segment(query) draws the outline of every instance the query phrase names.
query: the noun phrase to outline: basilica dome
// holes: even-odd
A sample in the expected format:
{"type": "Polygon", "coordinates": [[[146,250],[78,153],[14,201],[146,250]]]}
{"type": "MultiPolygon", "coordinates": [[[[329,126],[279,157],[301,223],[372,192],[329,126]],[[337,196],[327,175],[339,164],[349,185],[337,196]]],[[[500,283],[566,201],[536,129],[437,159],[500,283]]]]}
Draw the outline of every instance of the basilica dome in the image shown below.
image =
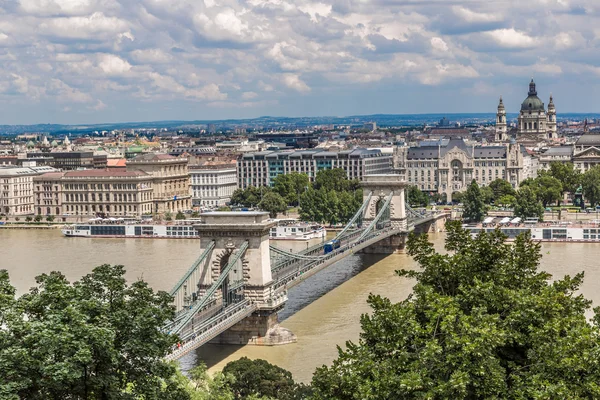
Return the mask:
{"type": "Polygon", "coordinates": [[[544,103],[541,100],[537,95],[536,86],[532,78],[529,88],[528,96],[523,102],[521,106],[521,111],[545,111],[544,103]]]}

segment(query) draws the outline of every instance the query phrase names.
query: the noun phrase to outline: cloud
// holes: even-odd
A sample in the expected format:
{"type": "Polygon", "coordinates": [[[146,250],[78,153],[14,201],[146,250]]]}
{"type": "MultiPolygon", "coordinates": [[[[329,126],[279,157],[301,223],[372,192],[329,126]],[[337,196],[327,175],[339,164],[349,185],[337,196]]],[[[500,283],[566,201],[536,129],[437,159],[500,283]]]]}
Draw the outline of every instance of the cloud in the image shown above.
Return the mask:
{"type": "Polygon", "coordinates": [[[464,107],[455,111],[490,111],[494,112],[499,92],[519,98],[531,75],[541,78],[540,90],[546,86],[559,98],[580,88],[573,102],[562,101],[579,111],[578,101],[585,107],[600,107],[594,96],[600,61],[600,7],[595,0],[531,0],[527,2],[444,0],[398,2],[390,0],[137,0],[0,0],[0,70],[0,105],[6,122],[27,123],[36,118],[52,122],[165,119],[230,118],[278,113],[282,115],[315,112],[343,115],[370,112],[430,112],[436,107],[464,107]],[[303,109],[298,109],[298,98],[304,99],[303,109]],[[427,100],[415,101],[422,94],[427,100]],[[456,95],[471,95],[457,100],[456,95]]]}

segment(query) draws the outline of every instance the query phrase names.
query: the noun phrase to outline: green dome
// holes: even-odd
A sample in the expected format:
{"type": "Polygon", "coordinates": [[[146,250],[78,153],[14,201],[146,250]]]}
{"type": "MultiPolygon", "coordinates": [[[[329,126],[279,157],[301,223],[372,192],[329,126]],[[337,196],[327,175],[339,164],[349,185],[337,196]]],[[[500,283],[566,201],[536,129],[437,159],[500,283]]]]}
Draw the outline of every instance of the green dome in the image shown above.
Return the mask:
{"type": "Polygon", "coordinates": [[[532,78],[529,85],[529,89],[528,96],[523,102],[521,106],[521,111],[545,111],[544,104],[537,95],[536,86],[532,78]]]}

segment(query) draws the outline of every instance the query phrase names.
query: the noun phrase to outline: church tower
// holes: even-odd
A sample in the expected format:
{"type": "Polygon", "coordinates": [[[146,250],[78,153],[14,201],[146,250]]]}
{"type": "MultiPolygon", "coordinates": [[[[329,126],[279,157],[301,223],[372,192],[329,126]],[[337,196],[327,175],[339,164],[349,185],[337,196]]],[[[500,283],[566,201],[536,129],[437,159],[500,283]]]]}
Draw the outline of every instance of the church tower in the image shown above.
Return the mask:
{"type": "Polygon", "coordinates": [[[529,85],[528,97],[523,101],[518,119],[518,127],[517,136],[526,135],[540,139],[545,139],[548,137],[547,132],[547,117],[544,104],[537,95],[536,85],[532,79],[529,85]]]}
{"type": "Polygon", "coordinates": [[[547,115],[548,115],[547,130],[548,138],[556,138],[557,136],[557,132],[556,113],[555,106],[553,101],[553,97],[551,94],[548,106],[548,110],[547,115]]]}
{"type": "Polygon", "coordinates": [[[502,97],[500,97],[499,103],[497,111],[496,122],[496,132],[495,137],[497,142],[502,142],[508,140],[507,133],[506,111],[503,102],[502,97]]]}

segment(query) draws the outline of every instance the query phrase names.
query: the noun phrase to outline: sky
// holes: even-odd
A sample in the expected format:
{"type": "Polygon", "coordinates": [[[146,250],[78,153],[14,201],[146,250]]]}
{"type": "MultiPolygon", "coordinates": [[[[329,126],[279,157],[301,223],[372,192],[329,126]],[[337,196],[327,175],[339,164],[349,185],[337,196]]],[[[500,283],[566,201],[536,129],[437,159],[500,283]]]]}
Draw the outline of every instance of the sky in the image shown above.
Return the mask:
{"type": "Polygon", "coordinates": [[[529,79],[535,78],[540,98],[547,104],[552,93],[558,112],[600,112],[600,1],[596,0],[235,0],[0,0],[0,124],[62,123],[67,124],[136,121],[247,118],[262,116],[339,116],[381,113],[389,114],[495,112],[501,94],[508,112],[517,112],[527,94],[529,79]]]}

